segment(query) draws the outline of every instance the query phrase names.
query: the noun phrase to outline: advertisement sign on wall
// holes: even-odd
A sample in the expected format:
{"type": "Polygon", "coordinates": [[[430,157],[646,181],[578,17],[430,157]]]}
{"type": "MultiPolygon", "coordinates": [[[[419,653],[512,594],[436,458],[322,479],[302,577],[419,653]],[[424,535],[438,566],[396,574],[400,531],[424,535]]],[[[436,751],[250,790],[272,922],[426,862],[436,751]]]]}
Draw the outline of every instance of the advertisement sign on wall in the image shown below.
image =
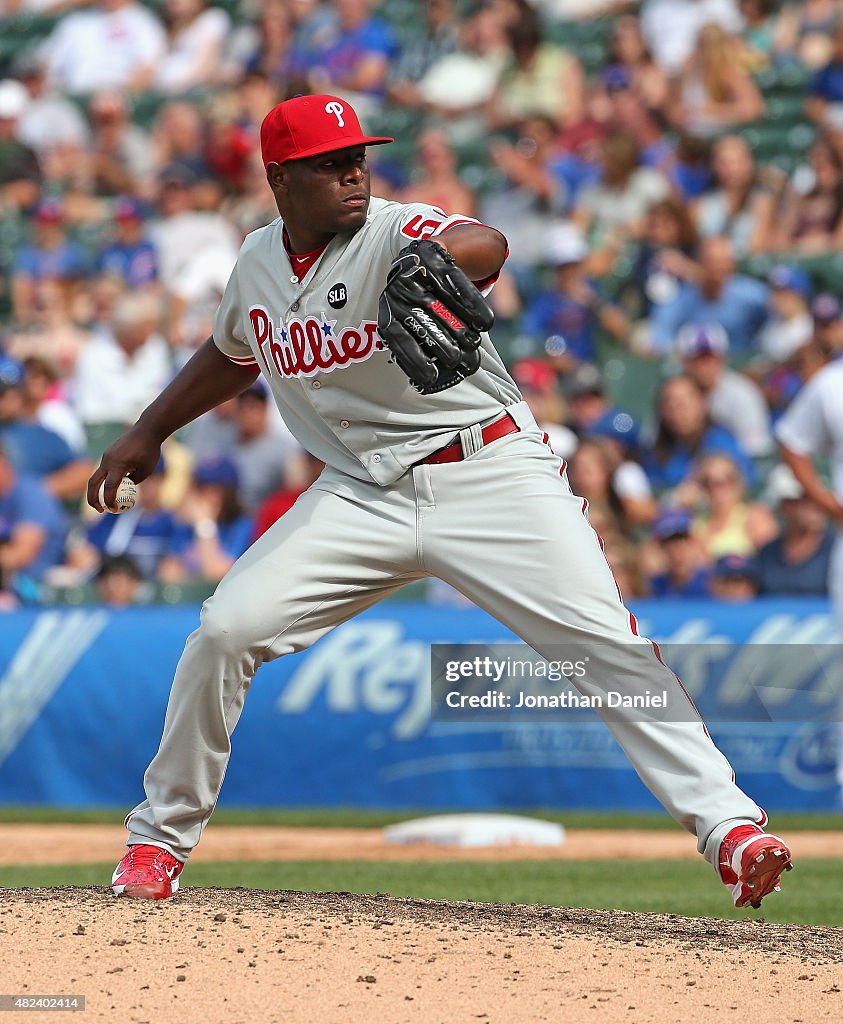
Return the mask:
{"type": "MultiPolygon", "coordinates": [[[[237,731],[220,805],[484,810],[530,808],[653,809],[657,806],[600,720],[565,723],[430,722],[430,644],[514,642],[512,634],[478,609],[394,603],[376,608],[329,634],[309,651],[264,666],[256,677],[237,731]]],[[[167,607],[110,611],[98,608],[31,610],[3,615],[0,637],[0,803],[131,807],[142,798],[142,773],[157,748],[172,675],[186,637],[199,621],[196,607],[167,607]]],[[[838,637],[826,602],[761,601],[741,606],[706,602],[638,603],[639,631],[658,641],[710,725],[713,736],[734,767],[740,784],[769,810],[835,807],[835,749],[838,727],[827,710],[837,694],[819,692],[816,674],[808,670],[795,681],[803,700],[817,701],[817,719],[789,715],[781,697],[769,722],[741,712],[743,696],[734,672],[724,670],[723,650],[735,665],[751,657],[751,675],[774,681],[777,645],[798,645],[836,657],[838,637]]]]}

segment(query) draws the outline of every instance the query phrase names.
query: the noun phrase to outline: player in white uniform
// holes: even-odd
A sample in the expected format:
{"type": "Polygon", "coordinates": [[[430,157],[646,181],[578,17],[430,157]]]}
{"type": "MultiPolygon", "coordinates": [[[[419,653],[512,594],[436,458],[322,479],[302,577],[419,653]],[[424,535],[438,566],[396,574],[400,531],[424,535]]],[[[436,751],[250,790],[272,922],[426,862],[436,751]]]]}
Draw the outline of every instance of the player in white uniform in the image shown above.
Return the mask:
{"type": "Polygon", "coordinates": [[[99,484],[109,505],[124,474],[140,482],[154,469],[163,439],[202,413],[243,390],[261,372],[296,438],[327,467],[291,509],[238,560],[202,609],[200,626],[189,638],[174,678],[161,744],[143,779],[147,798],[127,816],[128,851],[113,874],[114,892],[154,900],[173,895],[184,864],[212,814],[230,755],[230,740],[254,674],[264,661],[307,648],[331,629],[409,581],[434,576],[447,581],[500,620],[546,658],[559,648],[591,660],[581,690],[600,695],[620,684],[630,693],[667,692],[677,705],[686,702],[683,722],[618,716],[608,725],[646,784],[676,820],[697,837],[698,850],[716,867],[738,905],[755,904],[777,887],[791,856],[783,841],[762,831],[766,814],[735,785],[732,769],[713,743],[686,694],[624,606],[582,500],[570,492],[564,462],[553,454],[487,335],[483,335],[479,370],[435,394],[419,394],[383,347],[377,334],[378,302],[392,262],[410,241],[433,235],[480,288],[493,283],[506,257],[506,240],[494,229],[425,205],[406,205],[370,198],[365,146],[392,141],[364,137],[353,109],[335,96],[317,95],[286,100],[267,115],[260,134],[267,174],[281,217],[246,238],[215,320],[214,333],[132,428],[108,450],[89,484],[88,501],[100,511],[99,484]]]}
{"type": "MultiPolygon", "coordinates": [[[[775,434],[780,443],[782,455],[806,493],[828,514],[838,531],[843,531],[843,360],[838,358],[819,371],[806,383],[776,425],[775,434]],[[816,469],[816,457],[829,457],[832,486],[826,486],[816,469]]],[[[839,630],[843,634],[843,532],[839,532],[832,553],[829,576],[829,589],[839,630]]],[[[837,770],[839,785],[843,794],[843,728],[841,728],[837,770]]]]}

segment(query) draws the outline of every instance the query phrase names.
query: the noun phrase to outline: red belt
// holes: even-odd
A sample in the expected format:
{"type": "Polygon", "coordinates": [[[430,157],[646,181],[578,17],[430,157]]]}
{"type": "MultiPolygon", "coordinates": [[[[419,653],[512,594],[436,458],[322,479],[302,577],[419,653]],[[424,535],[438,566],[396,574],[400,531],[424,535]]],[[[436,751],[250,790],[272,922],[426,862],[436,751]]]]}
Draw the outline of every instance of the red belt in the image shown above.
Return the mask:
{"type": "MultiPolygon", "coordinates": [[[[521,430],[509,413],[505,413],[502,417],[483,428],[482,433],[483,447],[496,440],[521,430]]],[[[440,449],[421,460],[418,464],[441,464],[462,461],[465,457],[461,443],[458,441],[448,446],[440,449]]]]}

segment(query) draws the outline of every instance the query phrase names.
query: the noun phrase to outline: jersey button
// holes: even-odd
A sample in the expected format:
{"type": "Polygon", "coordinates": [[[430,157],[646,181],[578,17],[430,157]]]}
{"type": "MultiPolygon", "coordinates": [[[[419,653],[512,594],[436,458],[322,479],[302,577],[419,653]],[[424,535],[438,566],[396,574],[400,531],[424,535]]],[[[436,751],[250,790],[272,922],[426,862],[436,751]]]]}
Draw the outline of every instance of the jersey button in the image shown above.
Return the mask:
{"type": "Polygon", "coordinates": [[[299,301],[295,301],[290,307],[292,311],[297,311],[300,305],[299,301]]]}
{"type": "Polygon", "coordinates": [[[300,281],[299,280],[298,276],[294,275],[292,275],[290,279],[291,283],[296,284],[300,281]]]}
{"type": "Polygon", "coordinates": [[[321,382],[317,380],[312,382],[312,388],[315,390],[319,390],[322,386],[321,382]]]}
{"type": "Polygon", "coordinates": [[[372,457],[373,464],[374,463],[379,463],[382,461],[382,457],[379,453],[375,453],[372,457]]]}
{"type": "Polygon", "coordinates": [[[345,429],[349,427],[351,423],[347,420],[343,419],[340,423],[341,428],[345,429]]]}

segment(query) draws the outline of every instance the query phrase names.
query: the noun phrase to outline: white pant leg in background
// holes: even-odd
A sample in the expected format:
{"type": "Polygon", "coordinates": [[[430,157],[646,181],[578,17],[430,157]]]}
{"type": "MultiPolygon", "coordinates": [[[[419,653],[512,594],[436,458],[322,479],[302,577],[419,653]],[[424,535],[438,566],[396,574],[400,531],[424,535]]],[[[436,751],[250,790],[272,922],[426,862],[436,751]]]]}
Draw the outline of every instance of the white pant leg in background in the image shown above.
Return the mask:
{"type": "MultiPolygon", "coordinates": [[[[843,531],[837,537],[833,546],[829,569],[829,595],[831,600],[833,613],[839,636],[838,644],[843,643],[843,531]]],[[[839,696],[838,708],[839,720],[837,726],[838,739],[837,744],[837,767],[838,799],[839,805],[843,808],[843,691],[839,696]]],[[[839,679],[843,675],[843,665],[837,673],[839,679]]]]}
{"type": "Polygon", "coordinates": [[[500,439],[458,463],[415,467],[417,494],[427,494],[426,508],[420,511],[421,566],[432,575],[440,576],[506,625],[545,658],[578,657],[589,656],[586,680],[573,680],[583,693],[668,691],[670,703],[688,702],[687,721],[643,721],[644,712],[613,710],[609,728],[646,785],[680,824],[697,836],[699,850],[715,866],[721,840],[734,824],[767,821],[763,811],[735,785],[732,768],[714,744],[675,675],[659,660],[650,641],[636,635],[634,622],[622,602],[597,536],[585,517],[583,500],[572,494],[559,460],[542,441],[541,434],[526,430],[500,439]]]}

